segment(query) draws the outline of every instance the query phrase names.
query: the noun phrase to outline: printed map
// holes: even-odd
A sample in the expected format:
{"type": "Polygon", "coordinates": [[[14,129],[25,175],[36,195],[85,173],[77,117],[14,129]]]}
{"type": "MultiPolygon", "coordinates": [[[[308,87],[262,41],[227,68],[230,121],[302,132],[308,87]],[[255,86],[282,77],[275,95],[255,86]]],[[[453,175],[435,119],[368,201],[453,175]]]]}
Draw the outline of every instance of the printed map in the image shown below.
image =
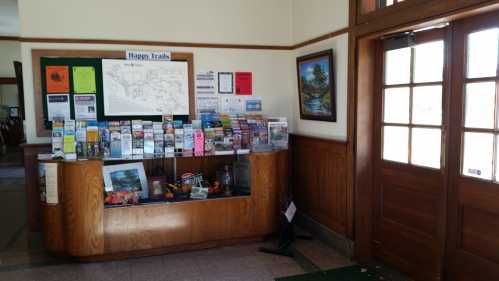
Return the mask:
{"type": "Polygon", "coordinates": [[[145,116],[169,114],[182,115],[189,115],[188,70],[187,62],[171,61],[141,61],[119,60],[102,60],[102,61],[103,84],[104,90],[104,115],[109,116],[129,115],[132,116],[145,116]]]}

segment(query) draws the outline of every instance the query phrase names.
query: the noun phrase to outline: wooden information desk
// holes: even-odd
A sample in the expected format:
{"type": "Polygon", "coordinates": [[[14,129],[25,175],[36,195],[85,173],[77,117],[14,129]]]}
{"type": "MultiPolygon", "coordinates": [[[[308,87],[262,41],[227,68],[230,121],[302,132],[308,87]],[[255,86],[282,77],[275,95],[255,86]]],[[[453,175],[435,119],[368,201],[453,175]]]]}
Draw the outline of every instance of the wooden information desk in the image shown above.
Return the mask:
{"type": "MultiPolygon", "coordinates": [[[[276,230],[280,203],[288,183],[288,151],[275,151],[263,153],[255,153],[248,155],[250,169],[251,195],[168,203],[164,202],[160,203],[106,208],[104,202],[102,168],[103,160],[58,161],[59,204],[53,205],[42,204],[44,245],[51,253],[88,260],[108,259],[157,254],[175,251],[213,247],[249,240],[260,239],[276,230]]],[[[217,167],[232,160],[235,156],[207,156],[197,157],[176,158],[176,163],[173,168],[179,174],[191,170],[213,173],[217,167]]],[[[148,166],[147,159],[143,161],[147,174],[148,166]]],[[[165,158],[166,163],[172,162],[165,158]]]]}

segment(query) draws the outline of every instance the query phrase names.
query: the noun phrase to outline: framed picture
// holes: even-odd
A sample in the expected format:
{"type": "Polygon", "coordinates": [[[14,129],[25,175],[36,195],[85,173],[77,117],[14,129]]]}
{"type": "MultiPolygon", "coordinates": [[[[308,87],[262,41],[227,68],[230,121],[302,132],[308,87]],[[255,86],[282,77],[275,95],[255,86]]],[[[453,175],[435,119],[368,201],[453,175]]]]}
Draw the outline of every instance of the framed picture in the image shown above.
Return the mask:
{"type": "Polygon", "coordinates": [[[301,119],[336,122],[336,95],[333,78],[334,74],[333,69],[333,54],[331,49],[324,51],[296,58],[297,60],[298,92],[299,93],[300,115],[301,119]]]}
{"type": "Polygon", "coordinates": [[[124,164],[103,166],[103,175],[105,187],[105,191],[109,192],[110,191],[116,192],[123,191],[140,191],[140,198],[144,199],[148,199],[148,184],[144,169],[143,162],[137,162],[133,163],[124,164]]]}
{"type": "Polygon", "coordinates": [[[231,72],[219,72],[218,75],[218,92],[221,94],[233,94],[233,73],[231,72]]]}

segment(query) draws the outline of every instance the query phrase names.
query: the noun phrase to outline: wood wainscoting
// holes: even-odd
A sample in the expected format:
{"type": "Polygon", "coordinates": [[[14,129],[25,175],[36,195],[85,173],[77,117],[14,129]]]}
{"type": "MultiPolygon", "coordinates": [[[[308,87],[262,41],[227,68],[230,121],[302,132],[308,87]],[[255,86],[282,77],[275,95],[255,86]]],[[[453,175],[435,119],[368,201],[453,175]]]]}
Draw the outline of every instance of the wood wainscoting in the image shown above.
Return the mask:
{"type": "Polygon", "coordinates": [[[292,184],[294,199],[297,205],[298,210],[308,216],[322,224],[335,232],[351,239],[353,238],[353,223],[352,216],[353,212],[350,201],[353,197],[353,190],[348,190],[347,179],[348,175],[347,154],[347,143],[345,142],[292,134],[290,144],[292,155],[292,184]]]}
{"type": "Polygon", "coordinates": [[[26,198],[27,214],[28,228],[30,232],[37,232],[41,231],[42,212],[40,206],[40,194],[39,187],[38,166],[38,162],[37,160],[38,154],[51,152],[51,144],[21,144],[23,151],[23,160],[25,172],[25,188],[26,198]]]}

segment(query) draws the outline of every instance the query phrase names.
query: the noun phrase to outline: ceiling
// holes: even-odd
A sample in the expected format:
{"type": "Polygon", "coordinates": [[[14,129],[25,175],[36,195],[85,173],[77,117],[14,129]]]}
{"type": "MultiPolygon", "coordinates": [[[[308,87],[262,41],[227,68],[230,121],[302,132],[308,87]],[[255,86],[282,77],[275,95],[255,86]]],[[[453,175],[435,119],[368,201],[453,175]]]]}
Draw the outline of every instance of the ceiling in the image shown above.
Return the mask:
{"type": "Polygon", "coordinates": [[[17,4],[17,0],[0,0],[0,36],[19,36],[19,18],[17,4]]]}

